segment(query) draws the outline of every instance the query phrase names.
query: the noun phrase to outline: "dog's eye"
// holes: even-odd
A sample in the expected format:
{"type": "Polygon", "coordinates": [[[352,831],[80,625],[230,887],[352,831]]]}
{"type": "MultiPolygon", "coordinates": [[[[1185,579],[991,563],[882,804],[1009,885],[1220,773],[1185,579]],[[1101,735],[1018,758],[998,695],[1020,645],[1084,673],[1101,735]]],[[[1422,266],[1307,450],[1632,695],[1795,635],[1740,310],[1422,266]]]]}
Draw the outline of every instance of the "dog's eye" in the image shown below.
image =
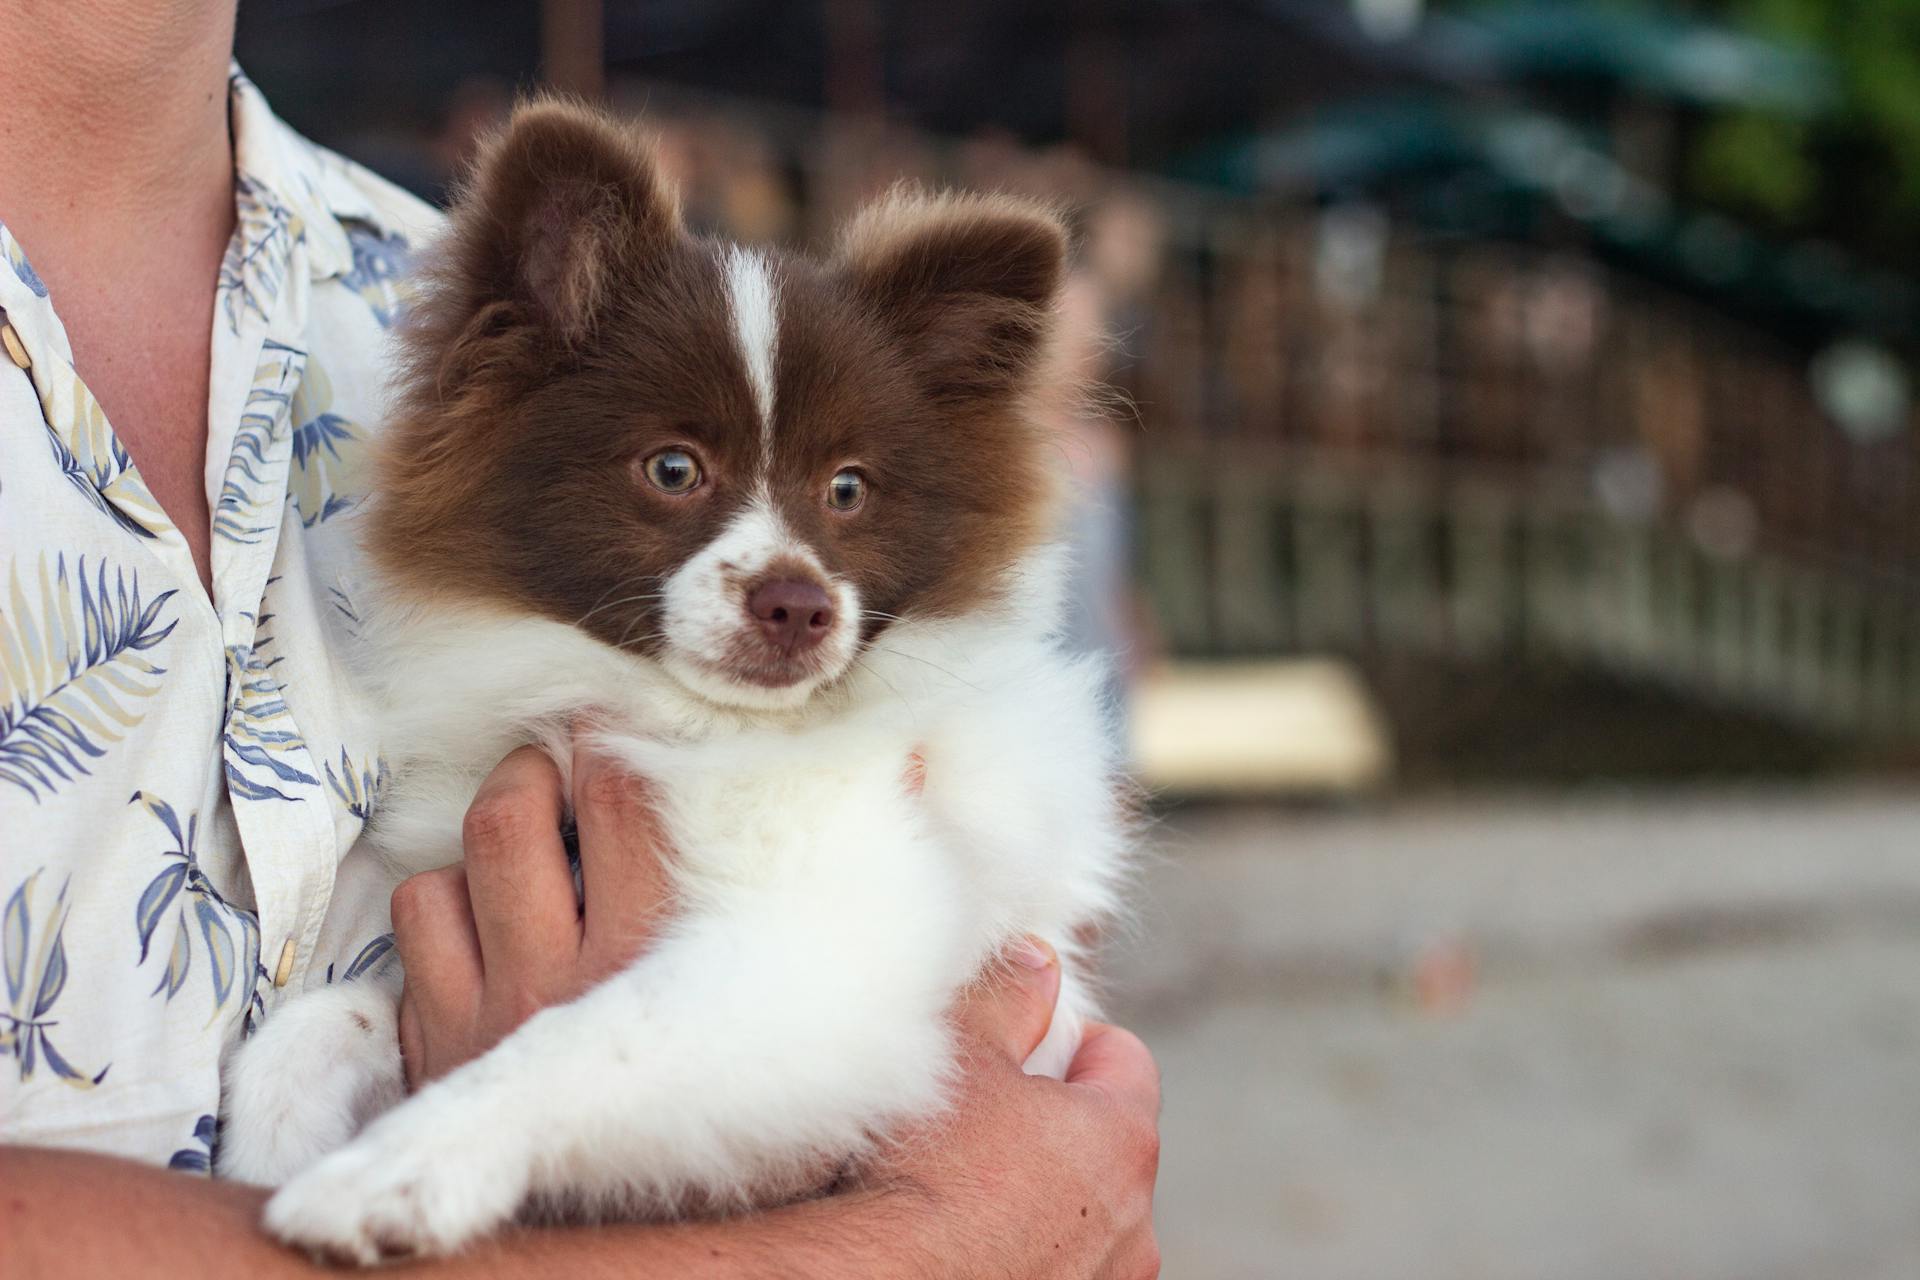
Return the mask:
{"type": "Polygon", "coordinates": [[[861,506],[866,496],[866,481],[860,473],[849,468],[837,473],[828,484],[827,501],[830,508],[843,512],[850,512],[861,506]]]}
{"type": "Polygon", "coordinates": [[[644,464],[644,472],[650,483],[663,492],[676,495],[688,493],[698,486],[702,475],[697,460],[686,450],[674,448],[663,450],[647,458],[644,464]]]}

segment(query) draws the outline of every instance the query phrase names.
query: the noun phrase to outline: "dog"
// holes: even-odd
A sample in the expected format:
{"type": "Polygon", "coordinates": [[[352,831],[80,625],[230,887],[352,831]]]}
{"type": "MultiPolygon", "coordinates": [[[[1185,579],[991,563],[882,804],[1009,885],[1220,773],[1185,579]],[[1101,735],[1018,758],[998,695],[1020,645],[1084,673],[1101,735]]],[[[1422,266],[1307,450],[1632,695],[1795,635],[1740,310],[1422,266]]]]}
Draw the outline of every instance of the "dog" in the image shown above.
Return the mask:
{"type": "Polygon", "coordinates": [[[490,1051],[408,1096],[396,1044],[396,974],[336,984],[291,999],[228,1062],[219,1172],[278,1187],[264,1213],[271,1234],[317,1254],[357,1262],[453,1252],[519,1216],[651,1218],[781,1203],[867,1156],[905,1124],[938,1116],[956,1059],[948,1008],[1021,935],[1043,938],[1063,961],[1059,1006],[1028,1071],[1062,1076],[1095,1005],[1086,941],[1119,905],[1130,841],[1093,663],[1064,656],[1051,639],[1070,567],[1053,540],[1063,481],[1043,419],[1050,398],[1072,390],[1051,351],[1069,239],[1053,211],[1012,198],[894,192],[857,215],[825,258],[752,250],[691,234],[645,140],[590,108],[552,100],[525,105],[484,149],[429,266],[403,338],[404,372],[364,521],[382,603],[370,625],[382,742],[395,776],[362,843],[378,854],[382,893],[408,874],[458,862],[463,816],[490,768],[517,745],[546,743],[564,769],[571,724],[646,784],[672,846],[673,919],[643,956],[575,1001],[537,1013],[490,1051]]]}

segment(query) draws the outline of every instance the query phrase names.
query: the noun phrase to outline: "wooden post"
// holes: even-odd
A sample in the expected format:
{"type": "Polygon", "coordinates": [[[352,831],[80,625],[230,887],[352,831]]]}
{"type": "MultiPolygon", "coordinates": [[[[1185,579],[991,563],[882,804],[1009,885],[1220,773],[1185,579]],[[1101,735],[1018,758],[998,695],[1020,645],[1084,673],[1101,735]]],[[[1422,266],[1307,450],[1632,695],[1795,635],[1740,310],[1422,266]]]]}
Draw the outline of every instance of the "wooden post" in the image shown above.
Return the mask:
{"type": "Polygon", "coordinates": [[[1450,528],[1449,621],[1454,656],[1469,659],[1499,658],[1511,650],[1514,583],[1511,546],[1515,521],[1510,503],[1494,490],[1458,485],[1450,488],[1446,503],[1450,528]]]}
{"type": "Polygon", "coordinates": [[[1280,559],[1281,507],[1277,469],[1249,464],[1223,465],[1216,470],[1213,541],[1216,564],[1213,589],[1217,635],[1228,652],[1266,655],[1281,650],[1290,632],[1287,603],[1283,598],[1283,570],[1280,559]]]}
{"type": "Polygon", "coordinates": [[[1209,583],[1214,577],[1206,545],[1206,512],[1195,478],[1172,453],[1143,454],[1137,486],[1140,568],[1159,623],[1176,653],[1187,655],[1215,653],[1209,583]]]}
{"type": "Polygon", "coordinates": [[[827,53],[825,100],[833,111],[860,116],[880,116],[884,110],[884,60],[880,19],[874,0],[823,0],[822,16],[826,27],[827,53]]]}
{"type": "Polygon", "coordinates": [[[1354,652],[1369,643],[1361,503],[1348,484],[1336,482],[1301,485],[1293,511],[1293,544],[1296,583],[1295,633],[1302,648],[1354,652]]]}
{"type": "Polygon", "coordinates": [[[1438,520],[1431,490],[1405,482],[1388,480],[1381,483],[1364,506],[1370,521],[1372,614],[1377,642],[1421,653],[1443,653],[1448,643],[1441,600],[1438,547],[1438,520]]]}
{"type": "Polygon", "coordinates": [[[602,0],[542,0],[543,71],[547,82],[561,91],[593,101],[604,99],[605,93],[604,14],[602,0]]]}

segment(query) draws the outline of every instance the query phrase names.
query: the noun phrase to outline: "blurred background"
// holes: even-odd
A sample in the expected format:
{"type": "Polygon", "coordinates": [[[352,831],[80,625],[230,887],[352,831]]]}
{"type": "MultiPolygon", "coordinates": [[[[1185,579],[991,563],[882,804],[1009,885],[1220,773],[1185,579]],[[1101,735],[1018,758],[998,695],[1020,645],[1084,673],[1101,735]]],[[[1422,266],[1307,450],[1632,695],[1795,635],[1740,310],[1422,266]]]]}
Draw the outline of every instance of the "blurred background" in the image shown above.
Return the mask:
{"type": "Polygon", "coordinates": [[[1045,194],[1071,207],[1080,245],[1065,312],[1077,359],[1129,398],[1124,411],[1052,423],[1081,486],[1075,642],[1116,656],[1120,733],[1155,796],[1139,922],[1113,949],[1117,1010],[1153,1043],[1167,1073],[1160,1223],[1171,1278],[1920,1277],[1920,754],[1920,442],[1913,395],[1920,318],[1920,0],[1709,0],[1664,4],[1439,0],[478,0],[246,0],[240,60],[294,125],[434,200],[518,92],[545,82],[613,103],[658,131],[695,223],[747,241],[820,245],[849,208],[898,179],[1045,194]]]}

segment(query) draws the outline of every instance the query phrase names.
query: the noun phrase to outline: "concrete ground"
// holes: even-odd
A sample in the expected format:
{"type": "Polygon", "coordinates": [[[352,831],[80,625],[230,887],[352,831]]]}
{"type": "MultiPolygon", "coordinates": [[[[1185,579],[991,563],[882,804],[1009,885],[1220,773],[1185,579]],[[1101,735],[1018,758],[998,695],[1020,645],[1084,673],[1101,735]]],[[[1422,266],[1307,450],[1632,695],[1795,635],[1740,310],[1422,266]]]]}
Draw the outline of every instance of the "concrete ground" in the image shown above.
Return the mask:
{"type": "Polygon", "coordinates": [[[1113,958],[1117,1013],[1154,1045],[1167,1079],[1159,1223],[1170,1280],[1307,1277],[1317,1280],[1767,1280],[1920,1278],[1920,799],[1885,793],[1750,794],[1412,803],[1366,812],[1316,814],[1237,807],[1179,812],[1157,830],[1138,935],[1113,958]]]}

